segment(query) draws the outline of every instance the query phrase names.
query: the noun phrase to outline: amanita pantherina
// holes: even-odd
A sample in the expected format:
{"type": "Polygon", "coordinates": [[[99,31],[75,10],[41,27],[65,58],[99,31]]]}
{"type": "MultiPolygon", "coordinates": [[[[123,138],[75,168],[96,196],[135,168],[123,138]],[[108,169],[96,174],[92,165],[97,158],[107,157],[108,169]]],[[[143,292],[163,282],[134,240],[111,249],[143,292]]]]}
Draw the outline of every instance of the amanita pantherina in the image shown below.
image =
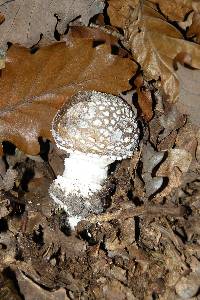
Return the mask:
{"type": "Polygon", "coordinates": [[[115,161],[130,157],[137,145],[138,141],[138,128],[134,113],[131,108],[125,101],[118,97],[112,95],[94,91],[84,91],[72,96],[70,100],[58,111],[53,121],[52,128],[52,133],[58,147],[66,151],[70,156],[65,159],[65,169],[63,175],[56,178],[50,187],[49,192],[54,201],[68,213],[69,217],[69,222],[72,227],[80,220],[85,218],[91,213],[100,213],[103,209],[99,194],[107,177],[108,165],[115,161]]]}

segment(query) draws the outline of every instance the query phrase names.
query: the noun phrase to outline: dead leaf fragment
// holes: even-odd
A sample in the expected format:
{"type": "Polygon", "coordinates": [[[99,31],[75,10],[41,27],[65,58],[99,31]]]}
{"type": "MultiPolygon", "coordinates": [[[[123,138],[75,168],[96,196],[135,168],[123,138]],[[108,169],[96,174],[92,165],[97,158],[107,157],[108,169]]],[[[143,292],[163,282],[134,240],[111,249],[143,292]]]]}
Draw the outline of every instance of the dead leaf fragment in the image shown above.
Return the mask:
{"type": "Polygon", "coordinates": [[[5,17],[5,21],[0,26],[0,47],[7,48],[6,42],[17,43],[27,47],[30,47],[36,44],[40,40],[41,34],[46,40],[55,41],[54,32],[56,28],[61,35],[65,32],[70,21],[80,16],[80,19],[83,24],[88,25],[89,19],[95,15],[102,12],[104,7],[104,0],[78,0],[68,1],[62,0],[56,1],[30,0],[26,0],[26,6],[22,0],[8,1],[0,0],[1,12],[5,17]],[[57,20],[58,17],[59,23],[57,20]]]}
{"type": "Polygon", "coordinates": [[[179,79],[180,85],[180,92],[178,106],[179,110],[183,113],[187,114],[189,118],[194,124],[199,126],[200,124],[199,111],[200,113],[200,70],[193,70],[186,68],[183,66],[179,64],[178,66],[177,75],[179,79]]]}
{"type": "MultiPolygon", "coordinates": [[[[105,300],[113,299],[120,300],[127,300],[125,299],[132,300],[136,300],[136,298],[133,294],[131,290],[120,282],[121,281],[113,280],[111,282],[107,284],[103,284],[101,290],[102,288],[101,294],[105,300]]],[[[98,296],[97,297],[98,299],[98,296]]]]}
{"type": "Polygon", "coordinates": [[[105,43],[109,45],[118,45],[118,38],[113,35],[106,33],[98,28],[95,28],[83,26],[71,26],[66,36],[62,39],[68,43],[71,40],[69,39],[78,38],[82,38],[89,39],[100,42],[101,43],[105,43]]]}
{"type": "Polygon", "coordinates": [[[144,118],[147,122],[151,120],[153,116],[152,105],[152,101],[151,92],[149,90],[141,89],[137,89],[138,99],[138,103],[142,112],[144,118]]]}
{"type": "Polygon", "coordinates": [[[168,156],[166,160],[162,163],[160,167],[156,173],[156,176],[168,177],[168,183],[166,187],[159,195],[159,197],[163,197],[169,194],[173,189],[178,187],[180,186],[182,182],[182,178],[183,174],[187,172],[191,163],[192,159],[192,155],[187,151],[183,149],[181,149],[176,148],[168,151],[168,156]]]}
{"type": "Polygon", "coordinates": [[[175,149],[171,149],[171,151],[168,151],[168,157],[166,161],[162,164],[157,173],[160,176],[166,176],[170,174],[174,167],[178,167],[182,173],[188,172],[187,171],[190,165],[191,161],[192,158],[190,153],[183,149],[179,149],[177,148],[175,149]]]}
{"type": "Polygon", "coordinates": [[[196,43],[200,44],[200,13],[198,12],[194,12],[192,18],[192,23],[187,32],[187,37],[189,38],[193,38],[193,39],[196,43]]]}
{"type": "Polygon", "coordinates": [[[47,300],[69,300],[69,299],[64,288],[59,288],[58,290],[50,292],[36,284],[35,282],[30,279],[25,275],[24,275],[18,268],[16,273],[19,286],[21,292],[26,300],[34,300],[38,299],[43,300],[49,299],[47,300]]]}
{"type": "Polygon", "coordinates": [[[117,27],[124,27],[126,23],[127,19],[130,14],[131,9],[133,9],[139,2],[139,0],[109,0],[108,3],[109,4],[108,9],[108,16],[109,14],[111,24],[117,27]]]}
{"type": "Polygon", "coordinates": [[[21,150],[26,153],[33,155],[37,154],[39,150],[38,137],[41,136],[45,138],[52,139],[50,130],[52,120],[57,110],[67,99],[70,96],[81,90],[95,90],[115,94],[119,94],[121,91],[130,89],[130,85],[128,81],[133,75],[137,68],[135,63],[127,58],[122,58],[111,54],[110,46],[103,44],[94,48],[91,40],[83,39],[73,39],[67,47],[65,43],[57,43],[50,46],[39,49],[35,54],[31,54],[28,49],[16,46],[12,46],[8,52],[6,67],[2,72],[0,79],[0,107],[1,111],[0,128],[0,141],[7,140],[12,142],[21,150]]]}
{"type": "Polygon", "coordinates": [[[164,156],[164,152],[158,152],[154,150],[150,143],[147,143],[149,144],[143,146],[142,154],[143,172],[142,177],[145,183],[145,189],[147,198],[148,197],[156,193],[161,187],[163,183],[163,179],[162,176],[155,176],[155,174],[153,174],[153,170],[160,164],[164,156]]]}
{"type": "Polygon", "coordinates": [[[153,3],[158,4],[160,9],[164,15],[168,17],[170,20],[177,21],[182,21],[187,13],[192,10],[192,0],[175,0],[173,1],[169,0],[149,0],[153,3]]]}

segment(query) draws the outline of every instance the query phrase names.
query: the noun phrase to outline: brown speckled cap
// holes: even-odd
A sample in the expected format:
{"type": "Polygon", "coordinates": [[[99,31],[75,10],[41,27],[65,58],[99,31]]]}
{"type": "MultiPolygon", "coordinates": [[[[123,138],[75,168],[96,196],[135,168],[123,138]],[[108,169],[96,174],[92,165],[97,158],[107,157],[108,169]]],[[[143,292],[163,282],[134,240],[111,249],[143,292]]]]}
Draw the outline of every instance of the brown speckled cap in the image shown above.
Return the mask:
{"type": "Polygon", "coordinates": [[[104,93],[93,91],[83,91],[71,97],[69,102],[63,105],[54,118],[52,126],[52,133],[58,147],[64,149],[67,153],[78,152],[100,155],[98,156],[106,156],[117,161],[131,156],[138,143],[138,127],[134,113],[129,105],[124,100],[119,97],[104,93]]]}

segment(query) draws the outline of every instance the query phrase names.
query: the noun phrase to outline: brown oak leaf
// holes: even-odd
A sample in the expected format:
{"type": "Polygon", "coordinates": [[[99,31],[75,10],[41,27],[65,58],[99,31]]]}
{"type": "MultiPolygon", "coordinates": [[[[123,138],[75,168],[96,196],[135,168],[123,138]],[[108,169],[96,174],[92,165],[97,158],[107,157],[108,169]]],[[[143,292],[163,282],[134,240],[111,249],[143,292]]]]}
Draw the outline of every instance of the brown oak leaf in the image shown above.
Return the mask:
{"type": "Polygon", "coordinates": [[[200,45],[190,42],[184,40],[181,33],[164,19],[162,15],[150,7],[145,6],[139,10],[138,18],[133,13],[133,18],[128,20],[125,32],[131,48],[133,57],[142,67],[145,76],[147,80],[160,80],[165,93],[168,97],[170,102],[177,102],[179,90],[178,85],[178,81],[173,66],[173,61],[180,52],[184,52],[190,54],[192,58],[191,67],[200,68],[200,63],[199,59],[200,51],[200,45]]]}
{"type": "MultiPolygon", "coordinates": [[[[179,30],[169,23],[165,17],[159,13],[155,6],[158,1],[144,1],[145,5],[142,5],[143,2],[138,0],[120,1],[109,0],[108,12],[110,19],[112,25],[122,27],[125,33],[125,38],[124,43],[126,47],[130,47],[133,57],[141,66],[144,72],[144,78],[147,80],[160,80],[162,87],[170,102],[173,103],[177,101],[179,92],[179,83],[175,72],[174,71],[174,61],[179,54],[184,52],[192,57],[191,66],[198,69],[200,68],[200,63],[199,59],[200,51],[200,46],[194,43],[185,40],[179,30]]],[[[186,1],[186,7],[191,6],[193,4],[186,1]]],[[[179,1],[177,0],[176,6],[179,1]]],[[[163,1],[159,1],[160,4],[163,1]]]]}
{"type": "Polygon", "coordinates": [[[67,42],[69,40],[72,38],[82,38],[91,39],[96,41],[100,43],[106,43],[109,45],[118,45],[118,38],[115,36],[111,34],[109,34],[105,32],[99,28],[95,28],[83,26],[79,26],[75,25],[77,26],[71,26],[66,36],[63,37],[63,40],[67,42]]]}
{"type": "Polygon", "coordinates": [[[68,97],[81,90],[95,90],[114,94],[118,94],[123,91],[130,89],[129,79],[133,76],[137,68],[136,64],[127,58],[122,58],[116,55],[112,55],[110,46],[105,44],[94,47],[92,40],[82,39],[72,39],[67,45],[64,43],[57,43],[40,49],[32,55],[28,49],[16,46],[12,46],[8,51],[6,66],[1,72],[0,83],[0,141],[7,140],[12,142],[20,149],[26,153],[33,155],[37,154],[39,150],[38,137],[41,136],[52,140],[51,131],[51,122],[56,112],[68,97]]]}

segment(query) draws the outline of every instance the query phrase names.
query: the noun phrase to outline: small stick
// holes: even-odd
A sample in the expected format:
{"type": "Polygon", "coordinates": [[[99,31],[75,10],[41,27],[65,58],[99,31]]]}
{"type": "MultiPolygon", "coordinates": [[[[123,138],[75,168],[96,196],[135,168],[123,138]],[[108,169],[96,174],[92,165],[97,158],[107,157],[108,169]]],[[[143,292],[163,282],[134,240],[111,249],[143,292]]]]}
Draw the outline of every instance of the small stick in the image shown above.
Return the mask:
{"type": "Polygon", "coordinates": [[[107,212],[103,214],[99,215],[92,216],[88,218],[88,221],[92,223],[101,222],[105,222],[110,221],[114,219],[126,219],[141,215],[147,215],[166,216],[183,217],[185,210],[183,207],[179,207],[163,206],[159,205],[151,206],[147,207],[145,204],[144,206],[136,207],[125,209],[120,209],[114,212],[107,212]]]}

